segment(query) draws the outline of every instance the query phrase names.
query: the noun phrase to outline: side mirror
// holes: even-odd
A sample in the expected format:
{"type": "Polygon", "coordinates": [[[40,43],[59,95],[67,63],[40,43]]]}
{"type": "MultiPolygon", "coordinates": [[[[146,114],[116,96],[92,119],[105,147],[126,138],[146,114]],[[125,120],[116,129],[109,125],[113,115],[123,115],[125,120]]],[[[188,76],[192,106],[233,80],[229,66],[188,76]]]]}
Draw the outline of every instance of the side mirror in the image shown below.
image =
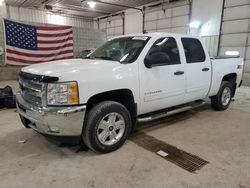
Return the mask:
{"type": "Polygon", "coordinates": [[[151,67],[165,65],[169,64],[170,60],[169,56],[165,53],[161,52],[153,52],[153,53],[149,55],[144,59],[144,63],[147,68],[153,68],[151,67]]]}
{"type": "Polygon", "coordinates": [[[144,65],[148,68],[152,68],[152,62],[150,58],[145,58],[144,61],[144,65]]]}

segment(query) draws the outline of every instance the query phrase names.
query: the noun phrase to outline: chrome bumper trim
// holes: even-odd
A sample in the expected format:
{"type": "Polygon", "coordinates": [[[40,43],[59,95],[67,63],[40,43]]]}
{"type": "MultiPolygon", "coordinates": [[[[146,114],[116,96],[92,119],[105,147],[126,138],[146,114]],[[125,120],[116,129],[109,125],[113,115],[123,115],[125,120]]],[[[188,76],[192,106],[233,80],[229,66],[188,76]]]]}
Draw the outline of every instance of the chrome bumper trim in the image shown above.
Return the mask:
{"type": "Polygon", "coordinates": [[[31,104],[25,101],[19,93],[16,96],[17,106],[17,110],[19,114],[30,121],[29,126],[36,131],[44,134],[62,136],[80,136],[82,132],[83,125],[85,114],[86,109],[86,105],[79,106],[63,107],[38,107],[31,104]]]}

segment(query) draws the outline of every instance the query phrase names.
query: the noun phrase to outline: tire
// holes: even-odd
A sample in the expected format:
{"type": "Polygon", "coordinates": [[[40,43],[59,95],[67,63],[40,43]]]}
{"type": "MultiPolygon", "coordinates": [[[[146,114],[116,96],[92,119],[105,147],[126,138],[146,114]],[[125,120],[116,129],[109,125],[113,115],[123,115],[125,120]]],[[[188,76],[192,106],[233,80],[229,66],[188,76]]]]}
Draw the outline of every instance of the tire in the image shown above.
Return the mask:
{"type": "Polygon", "coordinates": [[[223,81],[221,85],[220,89],[216,96],[211,97],[211,104],[214,109],[220,111],[226,110],[230,105],[232,100],[233,90],[233,83],[227,81],[223,81]],[[227,96],[224,95],[227,94],[227,96]]]}
{"type": "Polygon", "coordinates": [[[82,135],[84,143],[92,150],[97,153],[108,153],[116,150],[122,146],[130,134],[132,125],[131,120],[130,114],[126,108],[122,104],[112,101],[106,101],[97,104],[93,107],[87,112],[83,129],[83,133],[82,135]],[[120,127],[120,130],[116,129],[120,127]]]}

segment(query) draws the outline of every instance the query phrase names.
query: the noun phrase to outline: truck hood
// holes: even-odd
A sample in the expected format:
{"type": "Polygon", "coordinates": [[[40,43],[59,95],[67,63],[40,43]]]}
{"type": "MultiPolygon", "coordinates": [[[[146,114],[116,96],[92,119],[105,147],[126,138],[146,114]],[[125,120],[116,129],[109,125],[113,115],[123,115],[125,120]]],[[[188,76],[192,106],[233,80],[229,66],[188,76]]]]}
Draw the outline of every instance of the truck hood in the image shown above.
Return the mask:
{"type": "Polygon", "coordinates": [[[74,74],[81,73],[87,71],[91,71],[91,70],[96,72],[98,70],[103,70],[103,68],[108,69],[106,68],[111,69],[121,65],[119,62],[106,60],[92,59],[69,59],[65,60],[62,60],[45,63],[38,64],[29,66],[22,69],[23,72],[39,75],[54,76],[59,77],[59,78],[65,75],[70,74],[74,74]]]}
{"type": "Polygon", "coordinates": [[[29,73],[37,75],[49,76],[54,77],[58,77],[60,82],[77,81],[80,95],[80,104],[86,103],[94,95],[108,91],[123,89],[128,89],[135,92],[137,96],[139,92],[138,71],[138,64],[136,63],[124,64],[114,61],[95,59],[70,59],[64,60],[56,61],[29,66],[22,69],[23,73],[29,73]]]}

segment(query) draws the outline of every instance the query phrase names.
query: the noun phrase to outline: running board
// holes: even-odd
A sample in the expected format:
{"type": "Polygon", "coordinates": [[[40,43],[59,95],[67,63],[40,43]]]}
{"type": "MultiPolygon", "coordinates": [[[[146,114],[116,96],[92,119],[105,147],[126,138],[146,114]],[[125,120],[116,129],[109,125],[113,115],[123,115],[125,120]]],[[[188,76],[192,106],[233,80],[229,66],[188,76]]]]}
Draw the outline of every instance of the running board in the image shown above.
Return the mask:
{"type": "Polygon", "coordinates": [[[195,104],[191,105],[182,107],[169,111],[163,112],[149,116],[143,117],[137,119],[138,123],[144,123],[152,121],[166,117],[182,112],[199,107],[205,104],[207,102],[202,101],[201,103],[194,105],[195,104]]]}

